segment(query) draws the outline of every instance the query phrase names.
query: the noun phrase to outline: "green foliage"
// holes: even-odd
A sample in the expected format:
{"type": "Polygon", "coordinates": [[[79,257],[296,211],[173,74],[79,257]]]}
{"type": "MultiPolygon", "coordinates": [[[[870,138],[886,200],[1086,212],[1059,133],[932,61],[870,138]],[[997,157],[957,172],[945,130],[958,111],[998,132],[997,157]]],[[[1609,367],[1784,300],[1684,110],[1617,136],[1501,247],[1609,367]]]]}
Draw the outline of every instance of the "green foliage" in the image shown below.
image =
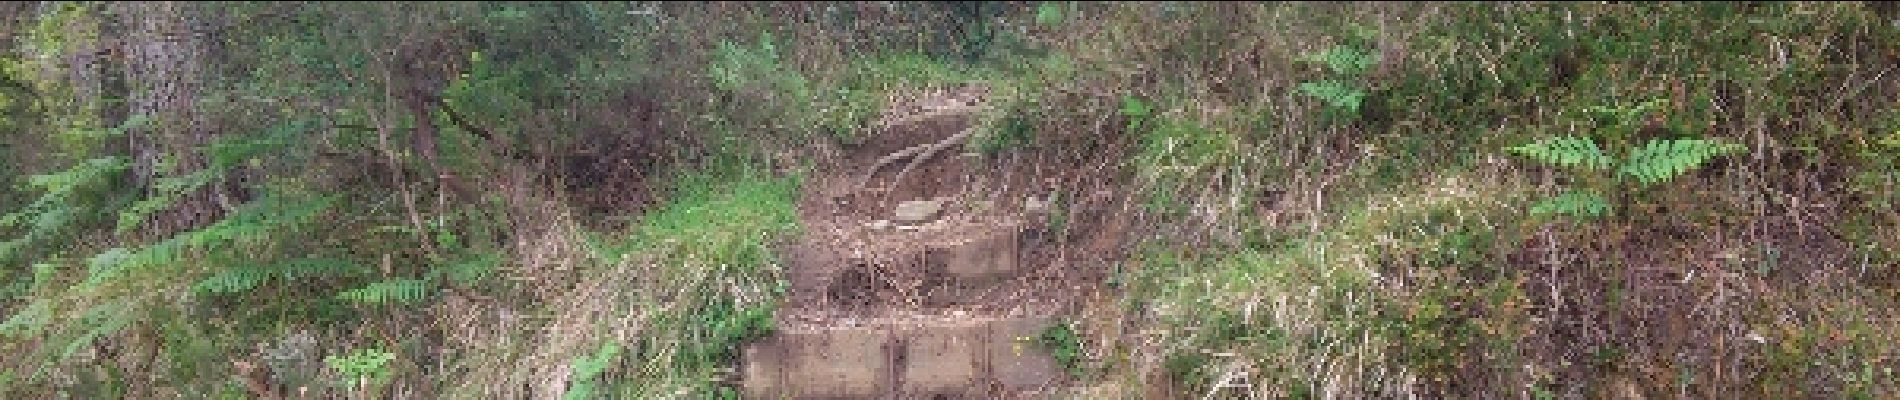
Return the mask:
{"type": "Polygon", "coordinates": [[[602,345],[594,354],[578,357],[572,362],[568,388],[562,398],[566,400],[580,400],[596,398],[598,384],[597,380],[604,371],[615,363],[622,348],[616,343],[609,342],[602,345]]]}
{"type": "Polygon", "coordinates": [[[1353,113],[1358,113],[1366,95],[1366,91],[1338,80],[1321,80],[1323,81],[1301,83],[1298,88],[1301,93],[1321,100],[1335,109],[1353,113]]]}
{"type": "Polygon", "coordinates": [[[353,276],[368,273],[369,268],[347,260],[334,259],[299,258],[264,264],[238,264],[216,272],[198,281],[193,287],[201,293],[218,294],[247,293],[274,279],[281,281],[282,286],[296,285],[303,279],[312,277],[353,276]]]}
{"type": "Polygon", "coordinates": [[[1533,206],[1530,211],[1532,215],[1568,215],[1591,218],[1601,217],[1608,214],[1612,208],[1607,198],[1597,193],[1581,191],[1570,191],[1558,196],[1540,201],[1533,206]]]}
{"type": "Polygon", "coordinates": [[[775,268],[774,246],[783,236],[798,230],[798,215],[795,207],[798,179],[789,177],[776,177],[736,160],[676,176],[666,204],[650,212],[623,242],[606,248],[603,259],[620,260],[630,256],[660,267],[656,281],[680,283],[656,304],[638,304],[654,313],[641,339],[627,348],[631,358],[648,364],[636,370],[644,383],[635,385],[643,390],[658,390],[661,383],[683,385],[701,395],[718,389],[707,387],[711,375],[734,360],[741,343],[771,332],[773,315],[785,287],[775,268]]]}
{"type": "Polygon", "coordinates": [[[1301,58],[1302,61],[1323,65],[1332,74],[1334,78],[1302,83],[1297,87],[1300,93],[1320,100],[1329,106],[1327,115],[1340,118],[1358,115],[1368,92],[1361,84],[1351,82],[1377,63],[1376,57],[1358,48],[1343,45],[1339,45],[1322,52],[1309,54],[1301,58]]]}
{"type": "Polygon", "coordinates": [[[1064,19],[1063,6],[1063,2],[1046,1],[1038,4],[1036,8],[1035,20],[1040,24],[1047,25],[1052,25],[1060,23],[1064,19]]]}
{"type": "Polygon", "coordinates": [[[1615,162],[1600,149],[1595,141],[1587,137],[1557,136],[1528,144],[1506,148],[1507,151],[1528,157],[1545,163],[1566,167],[1579,167],[1587,169],[1604,169],[1609,167],[1615,162]]]}
{"type": "Polygon", "coordinates": [[[109,156],[84,160],[67,169],[55,173],[31,176],[28,180],[28,186],[42,193],[39,197],[24,207],[0,216],[0,230],[24,228],[18,236],[0,243],[0,263],[40,255],[32,251],[49,241],[55,240],[90,221],[92,216],[113,207],[117,186],[129,167],[129,162],[121,157],[109,156]]]}
{"type": "Polygon", "coordinates": [[[1045,329],[1034,338],[1037,343],[1049,352],[1056,361],[1073,375],[1080,376],[1083,370],[1082,359],[1082,343],[1080,338],[1069,323],[1056,323],[1045,329]]]}
{"type": "Polygon", "coordinates": [[[374,348],[366,348],[357,350],[346,355],[335,355],[326,357],[325,361],[327,365],[345,378],[340,384],[351,387],[376,387],[385,383],[391,378],[391,371],[388,364],[396,358],[396,353],[374,348]]]}
{"type": "MultiPolygon", "coordinates": [[[[836,89],[816,92],[817,97],[808,108],[796,111],[807,115],[794,115],[787,118],[793,121],[802,121],[797,118],[815,118],[812,128],[849,143],[864,139],[858,136],[863,127],[884,109],[887,95],[896,90],[937,87],[973,82],[981,82],[995,86],[1006,85],[1011,82],[995,79],[995,71],[974,66],[945,61],[919,52],[895,52],[884,54],[873,54],[855,58],[843,72],[826,84],[836,89]]],[[[997,88],[998,93],[1006,88],[997,88]]]]}
{"type": "Polygon", "coordinates": [[[757,91],[766,96],[763,100],[792,102],[810,99],[811,90],[810,84],[804,76],[780,64],[782,57],[772,35],[764,32],[754,47],[723,40],[714,51],[712,64],[708,66],[708,74],[717,89],[734,92],[757,91]]]}
{"type": "Polygon", "coordinates": [[[217,177],[214,170],[202,170],[190,174],[158,178],[152,184],[150,190],[152,194],[137,201],[119,213],[117,228],[119,233],[128,233],[139,227],[148,217],[157,212],[172,208],[184,195],[198,190],[213,182],[217,177]]]}
{"type": "Polygon", "coordinates": [[[1632,177],[1642,184],[1651,185],[1664,182],[1695,168],[1716,157],[1745,151],[1743,145],[1704,139],[1656,139],[1631,152],[1623,164],[1619,172],[1632,177]]]}
{"type": "Polygon", "coordinates": [[[1153,107],[1149,104],[1141,99],[1130,95],[1124,95],[1121,100],[1120,114],[1127,119],[1127,131],[1136,132],[1140,131],[1154,114],[1153,107]]]}
{"type": "Polygon", "coordinates": [[[992,155],[1008,149],[1023,147],[1033,142],[1036,128],[1031,120],[1032,116],[1025,114],[1020,107],[1015,111],[1010,111],[997,123],[992,126],[985,134],[977,135],[971,139],[971,146],[981,154],[992,155]]]}
{"type": "Polygon", "coordinates": [[[619,248],[623,254],[635,251],[678,257],[684,262],[687,257],[724,268],[757,268],[771,261],[771,236],[792,231],[797,227],[797,213],[792,206],[796,197],[797,180],[768,176],[765,172],[741,167],[733,167],[684,174],[675,179],[669,202],[646,217],[627,245],[619,248]]]}
{"type": "MultiPolygon", "coordinates": [[[[300,144],[297,137],[313,130],[316,120],[307,119],[278,124],[256,135],[229,135],[205,146],[204,152],[209,165],[205,168],[184,174],[158,176],[146,188],[146,195],[118,212],[117,233],[124,234],[139,228],[152,214],[174,207],[179,200],[212,184],[226,181],[234,170],[261,165],[263,158],[275,156],[282,157],[284,150],[300,144]]],[[[150,121],[142,117],[134,117],[119,128],[121,130],[142,125],[150,121]]]]}
{"type": "MultiPolygon", "coordinates": [[[[1706,126],[1743,135],[1759,128],[1785,154],[1746,161],[1752,174],[1730,195],[1825,227],[1863,268],[1856,281],[1811,297],[1771,280],[1801,252],[1782,246],[1763,249],[1760,292],[1699,319],[1769,309],[1810,326],[1764,331],[1762,381],[1810,383],[1742,397],[1799,398],[1820,387],[1846,397],[1894,397],[1883,313],[1892,283],[1892,210],[1900,201],[1900,124],[1880,121],[1895,93],[1880,66],[1900,49],[1889,9],[1858,3],[1609,3],[1393,5],[991,3],[818,7],[617,3],[220,3],[215,12],[221,34],[195,107],[214,119],[213,142],[156,156],[126,147],[173,139],[99,128],[143,82],[123,82],[123,31],[145,16],[116,14],[112,4],[76,2],[36,5],[0,27],[15,36],[0,56],[0,339],[0,392],[11,398],[243,397],[224,370],[263,331],[294,325],[343,334],[367,323],[452,347],[435,321],[309,319],[308,308],[362,318],[364,306],[428,303],[444,287],[511,302],[531,280],[496,280],[529,220],[497,202],[473,201],[496,188],[543,189],[489,172],[611,149],[592,141],[639,137],[632,150],[702,162],[654,167],[633,156],[630,172],[690,171],[619,195],[645,201],[653,187],[665,205],[576,216],[583,220],[640,216],[577,277],[639,267],[638,281],[670,285],[602,313],[646,316],[636,343],[608,343],[572,360],[571,398],[610,396],[613,388],[653,389],[655,397],[738,397],[731,388],[705,386],[743,341],[768,332],[780,292],[772,243],[797,230],[796,181],[726,158],[787,133],[855,141],[892,91],[976,80],[1021,92],[971,145],[988,154],[1035,142],[1038,127],[1069,132],[1097,119],[1102,96],[1118,96],[1135,159],[1128,160],[1160,220],[1258,206],[1220,224],[1162,223],[1196,240],[1210,227],[1248,225],[1263,237],[1137,256],[1127,307],[1162,331],[1164,369],[1204,390],[1233,358],[1252,358],[1249,380],[1284,397],[1446,395],[1457,397],[1584,397],[1597,381],[1551,383],[1593,371],[1514,355],[1595,353],[1616,363],[1657,349],[1557,343],[1553,349],[1496,350],[1525,288],[1591,292],[1595,269],[1552,268],[1553,276],[1511,276],[1499,255],[1522,243],[1491,218],[1481,225],[1394,216],[1372,208],[1405,209],[1471,186],[1362,192],[1364,188],[1452,174],[1496,145],[1492,127],[1563,125],[1550,118],[1587,115],[1595,131],[1545,138],[1506,137],[1508,154],[1563,169],[1561,194],[1532,204],[1530,214],[1599,217],[1625,211],[1666,184],[1746,149],[1693,132],[1706,126]],[[414,82],[488,132],[478,136],[440,114],[439,158],[461,181],[439,182],[417,154],[415,117],[394,103],[414,82]],[[1290,75],[1272,66],[1307,33],[1373,14],[1405,16],[1377,44],[1406,59],[1374,78],[1373,30],[1357,25],[1299,60],[1313,68],[1290,75]],[[145,224],[208,187],[230,195],[226,219],[167,236],[144,232],[145,224]],[[1292,125],[1271,89],[1293,78],[1292,92],[1330,121],[1365,121],[1331,130],[1292,125]],[[1678,97],[1619,107],[1572,107],[1621,96],[1659,96],[1678,97]],[[1261,182],[1302,192],[1258,202],[1261,182]],[[1354,201],[1431,192],[1380,207],[1356,207],[1354,201]],[[1818,220],[1782,200],[1828,205],[1818,220]],[[157,165],[156,174],[131,186],[133,165],[157,165]],[[170,168],[197,155],[209,166],[183,174],[170,168]],[[536,154],[493,158],[491,145],[536,154]],[[1829,306],[1780,303],[1786,297],[1829,306]]],[[[351,385],[395,379],[396,352],[368,348],[327,360],[351,385]]],[[[1038,336],[1060,360],[1081,350],[1070,324],[1038,336]]],[[[1595,314],[1586,302],[1558,303],[1607,322],[1610,335],[1631,332],[1629,315],[1595,314]]],[[[1710,377],[1668,372],[1652,383],[1706,386],[1710,377]]],[[[440,363],[454,363],[482,357],[445,348],[440,363]]],[[[1733,227],[1684,216],[1679,227],[1733,227]]],[[[1049,226],[1060,232],[1069,213],[1051,212],[1049,226]]],[[[584,177],[539,171],[561,181],[584,177]]]]}
{"type": "Polygon", "coordinates": [[[371,283],[361,287],[344,291],[337,295],[338,299],[373,305],[392,303],[417,303],[427,298],[433,286],[431,281],[421,279],[399,278],[393,278],[371,283]]]}
{"type": "Polygon", "coordinates": [[[1176,118],[1157,117],[1141,119],[1141,126],[1147,129],[1140,132],[1137,151],[1133,157],[1134,166],[1148,189],[1147,208],[1152,212],[1174,215],[1186,211],[1190,204],[1180,196],[1197,195],[1204,182],[1196,181],[1211,173],[1219,173],[1245,163],[1248,156],[1242,138],[1231,132],[1210,127],[1197,122],[1176,118]]]}
{"type": "Polygon", "coordinates": [[[140,277],[153,273],[169,272],[193,253],[201,251],[226,251],[238,254],[244,249],[261,246],[270,238],[273,231],[308,224],[329,208],[335,198],[324,197],[291,200],[279,197],[271,197],[246,205],[226,218],[206,227],[167,238],[151,245],[135,248],[112,248],[93,256],[89,261],[88,275],[81,287],[94,287],[116,283],[123,277],[140,277]]]}
{"type": "Polygon", "coordinates": [[[473,285],[493,277],[504,260],[501,253],[489,252],[471,251],[469,256],[432,270],[431,273],[437,273],[448,278],[450,282],[466,285],[473,285]]]}
{"type": "MultiPolygon", "coordinates": [[[[1599,182],[1609,178],[1601,175],[1614,167],[1616,176],[1633,178],[1638,189],[1666,182],[1696,168],[1717,157],[1745,151],[1743,145],[1708,139],[1652,139],[1644,144],[1625,151],[1627,155],[1619,157],[1606,153],[1592,137],[1558,136],[1538,140],[1532,143],[1506,148],[1508,152],[1547,164],[1574,169],[1589,190],[1574,190],[1533,205],[1531,213],[1535,215],[1553,214],[1586,217],[1600,217],[1613,211],[1610,201],[1601,191],[1607,189],[1599,182]]],[[[1609,118],[1602,134],[1614,137],[1634,129],[1633,122],[1656,108],[1660,102],[1653,101],[1629,108],[1590,108],[1591,112],[1609,118]]]]}
{"type": "Polygon", "coordinates": [[[1582,109],[1594,118],[1599,124],[1619,128],[1628,128],[1630,124],[1641,122],[1647,114],[1661,110],[1668,102],[1664,99],[1658,98],[1649,100],[1633,105],[1620,107],[1616,106],[1589,106],[1582,109]]]}
{"type": "Polygon", "coordinates": [[[1333,74],[1346,76],[1356,76],[1364,73],[1378,62],[1376,57],[1360,49],[1343,45],[1337,45],[1319,53],[1314,53],[1303,56],[1300,60],[1326,66],[1333,74]]]}

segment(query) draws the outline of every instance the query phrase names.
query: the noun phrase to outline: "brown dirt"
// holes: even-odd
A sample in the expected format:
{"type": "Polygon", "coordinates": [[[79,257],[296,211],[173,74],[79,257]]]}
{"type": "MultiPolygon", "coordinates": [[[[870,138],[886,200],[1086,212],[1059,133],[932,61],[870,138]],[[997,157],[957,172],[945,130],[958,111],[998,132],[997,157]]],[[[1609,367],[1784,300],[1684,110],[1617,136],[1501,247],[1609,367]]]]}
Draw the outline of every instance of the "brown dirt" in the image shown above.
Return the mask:
{"type": "MultiPolygon", "coordinates": [[[[1033,237],[1041,219],[1024,213],[1022,196],[1009,196],[994,186],[992,174],[986,174],[980,159],[964,154],[960,145],[921,163],[901,181],[893,179],[906,162],[886,166],[859,187],[865,172],[884,156],[909,147],[939,141],[971,126],[975,115],[953,114],[897,125],[873,134],[808,184],[799,208],[807,232],[800,241],[788,247],[787,273],[794,291],[787,308],[793,318],[804,319],[843,312],[858,315],[927,312],[994,312],[1054,306],[1035,301],[1049,296],[1054,285],[1043,277],[1059,266],[1040,260],[1022,260],[1020,272],[985,283],[988,289],[976,292],[961,290],[942,271],[955,249],[977,241],[985,249],[1000,247],[1003,240],[1023,253],[1033,254],[1041,242],[1033,237]],[[941,218],[910,229],[897,228],[873,229],[872,223],[889,218],[896,205],[906,200],[946,200],[941,218]],[[946,300],[942,294],[951,292],[967,295],[946,300]]],[[[920,103],[964,98],[966,90],[914,100],[920,103]]],[[[901,110],[929,107],[899,104],[891,108],[901,110]]]]}
{"type": "MultiPolygon", "coordinates": [[[[744,364],[746,392],[753,396],[790,395],[803,398],[998,398],[1035,397],[1065,378],[1045,352],[1015,338],[1039,333],[1056,316],[1072,308],[1083,287],[1066,263],[1055,262],[1042,233],[1047,216],[1025,212],[1023,190],[1000,187],[1011,179],[1009,168],[991,168],[956,145],[922,162],[900,180],[894,179],[909,161],[886,165],[866,181],[864,173],[892,152],[943,140],[969,128],[977,116],[970,112],[955,112],[909,120],[903,115],[887,115],[884,121],[904,121],[869,134],[868,138],[807,182],[799,207],[806,234],[783,250],[790,292],[778,315],[779,333],[747,348],[744,364]],[[937,220],[910,227],[874,227],[877,221],[890,218],[894,206],[907,200],[943,200],[945,207],[937,220]]],[[[965,103],[980,87],[968,86],[895,104],[891,110],[930,110],[938,103],[965,103]]]]}

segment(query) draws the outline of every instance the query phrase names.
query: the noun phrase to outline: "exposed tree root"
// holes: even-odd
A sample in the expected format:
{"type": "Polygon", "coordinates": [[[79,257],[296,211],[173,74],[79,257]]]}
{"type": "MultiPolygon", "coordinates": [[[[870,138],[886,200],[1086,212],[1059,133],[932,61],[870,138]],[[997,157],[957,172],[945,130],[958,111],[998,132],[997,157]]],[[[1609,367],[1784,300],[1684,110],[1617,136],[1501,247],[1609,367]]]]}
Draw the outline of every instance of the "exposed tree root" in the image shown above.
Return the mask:
{"type": "Polygon", "coordinates": [[[912,146],[892,153],[881,158],[867,170],[857,186],[861,190],[866,186],[879,170],[889,165],[908,158],[910,162],[893,177],[892,186],[900,183],[906,175],[918,166],[926,162],[945,149],[959,144],[966,140],[977,131],[976,127],[971,127],[936,142],[912,146]]]}

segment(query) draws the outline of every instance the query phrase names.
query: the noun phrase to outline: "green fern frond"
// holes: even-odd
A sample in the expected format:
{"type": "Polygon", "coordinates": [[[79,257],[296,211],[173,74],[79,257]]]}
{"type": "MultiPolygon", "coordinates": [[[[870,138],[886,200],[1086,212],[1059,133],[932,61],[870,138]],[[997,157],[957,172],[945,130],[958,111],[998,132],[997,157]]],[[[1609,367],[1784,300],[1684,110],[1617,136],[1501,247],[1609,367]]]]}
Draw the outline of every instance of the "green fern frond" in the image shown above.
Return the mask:
{"type": "Polygon", "coordinates": [[[277,278],[285,280],[287,284],[297,280],[309,277],[344,276],[349,276],[367,273],[371,270],[364,265],[341,259],[317,258],[299,258],[278,263],[271,267],[277,278]]]}
{"type": "Polygon", "coordinates": [[[85,187],[102,182],[115,174],[128,170],[130,163],[123,157],[112,156],[89,159],[69,169],[56,173],[31,176],[28,180],[28,185],[45,191],[51,194],[65,194],[80,190],[85,187]]]}
{"type": "Polygon", "coordinates": [[[487,252],[446,265],[436,270],[455,282],[465,284],[473,283],[487,278],[493,275],[502,260],[501,254],[492,252],[487,252]]]}
{"type": "Polygon", "coordinates": [[[1600,194],[1588,192],[1572,191],[1539,202],[1532,207],[1530,211],[1532,215],[1546,215],[1553,214],[1583,217],[1600,217],[1607,214],[1611,211],[1611,204],[1600,194]]]}
{"type": "Polygon", "coordinates": [[[1614,160],[1606,154],[1593,139],[1584,137],[1560,136],[1545,139],[1529,144],[1507,148],[1507,151],[1531,158],[1538,161],[1564,167],[1580,167],[1588,169],[1599,169],[1608,168],[1614,160]]]}
{"type": "Polygon", "coordinates": [[[27,179],[26,186],[41,192],[38,198],[23,207],[0,215],[0,229],[22,228],[15,237],[0,242],[0,265],[51,249],[43,243],[60,236],[66,231],[85,223],[89,216],[105,212],[113,183],[130,168],[124,157],[101,157],[86,160],[59,172],[32,176],[27,179]]]}
{"type": "Polygon", "coordinates": [[[23,338],[37,336],[52,319],[53,313],[52,302],[46,301],[34,301],[20,309],[0,323],[0,336],[5,336],[17,338],[23,338]]]}
{"type": "Polygon", "coordinates": [[[608,367],[614,361],[621,349],[617,343],[608,342],[600,347],[594,355],[577,358],[573,364],[573,375],[576,380],[590,380],[596,377],[608,367]]]}
{"type": "Polygon", "coordinates": [[[347,386],[359,385],[364,378],[378,384],[387,380],[391,372],[387,365],[397,357],[396,353],[374,348],[356,350],[346,355],[333,355],[325,358],[325,363],[340,374],[348,378],[342,383],[347,386]]]}
{"type": "Polygon", "coordinates": [[[1641,184],[1650,185],[1665,182],[1690,170],[1700,166],[1713,158],[1743,151],[1744,147],[1738,144],[1728,143],[1702,139],[1655,139],[1638,148],[1630,154],[1620,170],[1621,173],[1636,178],[1641,184]]]}
{"type": "Polygon", "coordinates": [[[1669,104],[1669,99],[1659,98],[1645,101],[1641,103],[1625,107],[1607,106],[1586,107],[1584,111],[1594,114],[1599,118],[1608,119],[1611,124],[1618,125],[1626,124],[1638,121],[1644,116],[1669,104]]]}
{"type": "Polygon", "coordinates": [[[138,249],[114,248],[97,254],[89,260],[88,275],[81,288],[89,288],[107,284],[134,272],[149,272],[155,269],[175,267],[183,256],[191,252],[215,249],[239,249],[252,248],[269,239],[274,231],[288,227],[309,224],[335,200],[332,196],[294,201],[273,197],[249,204],[230,216],[204,228],[180,234],[138,249]]]}
{"type": "Polygon", "coordinates": [[[1336,80],[1322,80],[1324,81],[1302,83],[1297,87],[1301,92],[1310,96],[1320,99],[1335,108],[1346,110],[1357,113],[1366,95],[1365,91],[1336,80]]]}
{"type": "Polygon", "coordinates": [[[67,342],[60,354],[60,359],[71,359],[76,354],[100,338],[115,333],[129,325],[135,318],[135,313],[131,311],[132,307],[122,303],[111,303],[91,308],[81,315],[79,325],[87,328],[71,342],[67,342]]]}
{"type": "Polygon", "coordinates": [[[405,303],[412,303],[420,301],[427,297],[430,286],[429,281],[420,279],[396,278],[372,283],[363,287],[342,292],[337,295],[338,299],[362,303],[375,304],[382,304],[394,302],[405,303]]]}
{"type": "Polygon", "coordinates": [[[584,355],[575,359],[572,364],[571,385],[561,398],[569,400],[592,399],[597,387],[596,378],[610,366],[617,356],[621,347],[616,343],[609,342],[605,344],[593,355],[584,355]]]}
{"type": "Polygon", "coordinates": [[[182,197],[201,188],[217,179],[220,175],[214,170],[207,169],[184,175],[159,178],[151,185],[153,194],[134,203],[119,214],[117,231],[121,233],[129,232],[139,226],[152,214],[172,207],[182,197]]]}
{"type": "Polygon", "coordinates": [[[104,251],[88,259],[88,277],[81,287],[95,286],[116,278],[125,271],[129,261],[133,260],[138,255],[128,248],[116,247],[104,251]]]}
{"type": "Polygon", "coordinates": [[[193,288],[200,292],[222,294],[245,292],[252,290],[270,278],[271,274],[263,269],[239,266],[222,270],[215,274],[201,280],[193,288]]]}
{"type": "Polygon", "coordinates": [[[224,269],[199,281],[193,288],[201,292],[223,294],[247,292],[274,278],[282,280],[283,284],[290,285],[303,278],[323,276],[344,276],[364,273],[368,271],[367,267],[345,260],[333,259],[301,258],[264,265],[247,264],[224,269]]]}
{"type": "Polygon", "coordinates": [[[1370,69],[1378,61],[1375,56],[1359,49],[1348,46],[1340,45],[1328,49],[1322,52],[1308,55],[1302,58],[1306,61],[1324,65],[1334,73],[1344,75],[1357,75],[1370,69]]]}

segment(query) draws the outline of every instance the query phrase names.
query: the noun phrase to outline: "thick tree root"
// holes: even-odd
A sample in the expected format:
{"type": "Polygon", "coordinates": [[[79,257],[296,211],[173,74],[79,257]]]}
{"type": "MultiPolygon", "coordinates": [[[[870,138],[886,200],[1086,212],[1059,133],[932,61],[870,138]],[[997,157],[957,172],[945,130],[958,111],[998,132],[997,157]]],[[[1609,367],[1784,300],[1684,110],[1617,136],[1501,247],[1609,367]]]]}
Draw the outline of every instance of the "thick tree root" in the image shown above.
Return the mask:
{"type": "Polygon", "coordinates": [[[916,167],[926,162],[939,153],[948,148],[959,144],[973,136],[977,129],[971,127],[937,142],[917,145],[894,152],[881,158],[867,170],[857,185],[860,191],[866,186],[880,169],[907,158],[911,161],[893,177],[892,186],[902,182],[903,178],[916,167]]]}

